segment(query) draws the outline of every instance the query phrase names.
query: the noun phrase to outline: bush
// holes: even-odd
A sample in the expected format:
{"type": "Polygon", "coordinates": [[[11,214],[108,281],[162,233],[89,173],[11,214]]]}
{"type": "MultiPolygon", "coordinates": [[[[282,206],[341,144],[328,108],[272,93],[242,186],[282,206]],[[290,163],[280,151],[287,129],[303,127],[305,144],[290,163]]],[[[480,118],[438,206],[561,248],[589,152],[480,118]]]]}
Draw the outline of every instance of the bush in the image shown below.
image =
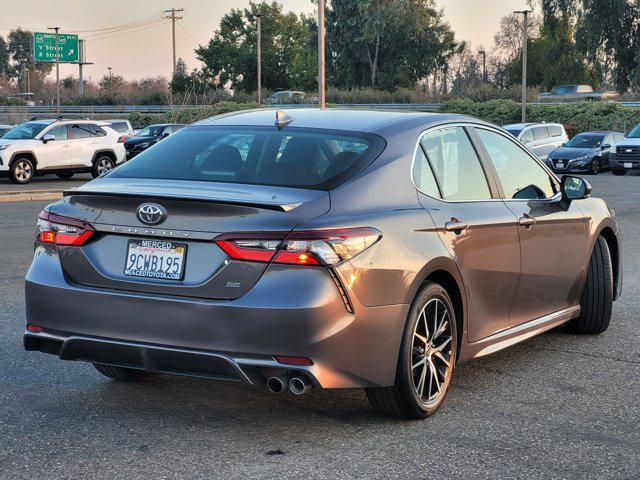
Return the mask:
{"type": "Polygon", "coordinates": [[[217,115],[231,112],[256,108],[258,104],[252,103],[243,103],[221,102],[214,105],[183,109],[176,110],[172,112],[158,115],[150,114],[144,114],[138,111],[134,111],[128,116],[134,128],[141,128],[147,125],[157,123],[191,123],[217,115]]]}
{"type": "MultiPolygon", "coordinates": [[[[630,107],[626,107],[614,102],[588,101],[554,104],[536,104],[527,106],[527,121],[534,122],[552,122],[564,124],[570,136],[580,132],[598,130],[607,130],[627,132],[640,122],[640,109],[630,107]]],[[[477,102],[467,99],[456,99],[444,102],[441,107],[440,112],[457,113],[473,116],[500,125],[520,122],[521,114],[521,108],[518,102],[511,100],[491,100],[484,102],[477,102]]]]}

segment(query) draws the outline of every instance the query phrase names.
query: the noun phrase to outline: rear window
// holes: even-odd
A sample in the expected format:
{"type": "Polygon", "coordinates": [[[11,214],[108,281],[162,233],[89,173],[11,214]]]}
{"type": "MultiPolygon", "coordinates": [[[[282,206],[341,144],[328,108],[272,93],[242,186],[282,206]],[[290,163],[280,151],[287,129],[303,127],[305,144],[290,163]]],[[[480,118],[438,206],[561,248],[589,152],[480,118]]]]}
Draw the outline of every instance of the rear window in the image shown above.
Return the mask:
{"type": "Polygon", "coordinates": [[[271,127],[235,127],[191,126],[169,137],[112,172],[110,176],[122,178],[144,178],[253,184],[320,189],[331,189],[352,176],[378,156],[386,144],[384,140],[376,135],[349,132],[291,127],[281,130],[271,127]]]}
{"type": "Polygon", "coordinates": [[[546,127],[536,127],[532,129],[533,133],[534,140],[540,140],[549,138],[549,134],[546,127]]]}
{"type": "Polygon", "coordinates": [[[550,136],[553,137],[558,137],[563,135],[563,131],[561,127],[559,126],[547,126],[548,131],[550,136]]]}
{"type": "Polygon", "coordinates": [[[125,122],[114,122],[110,123],[111,128],[120,133],[125,132],[129,129],[129,125],[125,122]]]}

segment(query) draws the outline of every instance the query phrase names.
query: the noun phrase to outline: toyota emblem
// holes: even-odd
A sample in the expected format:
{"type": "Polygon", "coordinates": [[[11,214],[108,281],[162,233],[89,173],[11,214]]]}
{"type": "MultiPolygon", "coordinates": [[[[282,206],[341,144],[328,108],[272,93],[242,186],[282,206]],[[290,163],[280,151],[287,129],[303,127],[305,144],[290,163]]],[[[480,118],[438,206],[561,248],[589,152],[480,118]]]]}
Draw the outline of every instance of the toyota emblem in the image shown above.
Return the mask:
{"type": "Polygon", "coordinates": [[[143,223],[150,225],[156,225],[162,222],[166,217],[166,210],[161,206],[157,204],[151,203],[144,203],[139,206],[137,210],[137,216],[139,220],[143,223]]]}

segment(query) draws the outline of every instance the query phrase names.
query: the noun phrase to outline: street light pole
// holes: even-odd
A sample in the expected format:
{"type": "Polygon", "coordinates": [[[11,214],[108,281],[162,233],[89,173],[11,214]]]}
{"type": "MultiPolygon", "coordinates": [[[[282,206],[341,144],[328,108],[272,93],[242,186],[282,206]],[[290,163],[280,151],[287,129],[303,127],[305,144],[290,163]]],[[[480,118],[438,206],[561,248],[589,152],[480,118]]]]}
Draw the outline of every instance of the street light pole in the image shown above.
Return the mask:
{"type": "Polygon", "coordinates": [[[324,110],[326,106],[325,97],[325,4],[325,0],[318,0],[318,95],[319,107],[324,110]]]}
{"type": "Polygon", "coordinates": [[[482,80],[483,78],[483,83],[486,83],[487,81],[487,77],[486,58],[486,51],[484,50],[480,50],[478,53],[483,56],[483,73],[482,80]]]}
{"type": "Polygon", "coordinates": [[[57,115],[60,116],[60,89],[59,66],[59,31],[60,27],[49,27],[48,30],[55,30],[55,39],[56,61],[56,95],[57,115]]]}
{"type": "Polygon", "coordinates": [[[258,108],[262,108],[262,94],[261,90],[262,86],[261,77],[261,64],[262,60],[261,37],[261,14],[256,14],[257,30],[257,98],[258,108]]]}
{"type": "Polygon", "coordinates": [[[521,104],[521,121],[523,124],[526,120],[526,107],[527,85],[527,61],[528,27],[528,14],[532,12],[532,10],[524,10],[520,11],[515,11],[514,13],[523,15],[523,33],[522,56],[522,81],[521,104]]]}

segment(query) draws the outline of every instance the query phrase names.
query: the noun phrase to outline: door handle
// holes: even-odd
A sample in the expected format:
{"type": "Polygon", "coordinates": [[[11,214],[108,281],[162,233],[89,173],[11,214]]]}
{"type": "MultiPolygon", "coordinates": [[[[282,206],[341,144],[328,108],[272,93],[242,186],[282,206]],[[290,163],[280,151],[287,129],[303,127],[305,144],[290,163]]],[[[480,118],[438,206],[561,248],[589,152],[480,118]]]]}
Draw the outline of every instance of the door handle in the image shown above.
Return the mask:
{"type": "Polygon", "coordinates": [[[468,228],[468,223],[466,222],[455,219],[452,218],[452,220],[445,223],[445,230],[447,231],[451,231],[457,233],[459,233],[468,228]]]}
{"type": "Polygon", "coordinates": [[[63,148],[70,148],[71,146],[70,144],[67,144],[63,145],[63,148]]]}
{"type": "Polygon", "coordinates": [[[536,223],[536,219],[532,217],[527,214],[525,214],[521,217],[520,217],[518,221],[519,225],[529,228],[536,223]]]}

